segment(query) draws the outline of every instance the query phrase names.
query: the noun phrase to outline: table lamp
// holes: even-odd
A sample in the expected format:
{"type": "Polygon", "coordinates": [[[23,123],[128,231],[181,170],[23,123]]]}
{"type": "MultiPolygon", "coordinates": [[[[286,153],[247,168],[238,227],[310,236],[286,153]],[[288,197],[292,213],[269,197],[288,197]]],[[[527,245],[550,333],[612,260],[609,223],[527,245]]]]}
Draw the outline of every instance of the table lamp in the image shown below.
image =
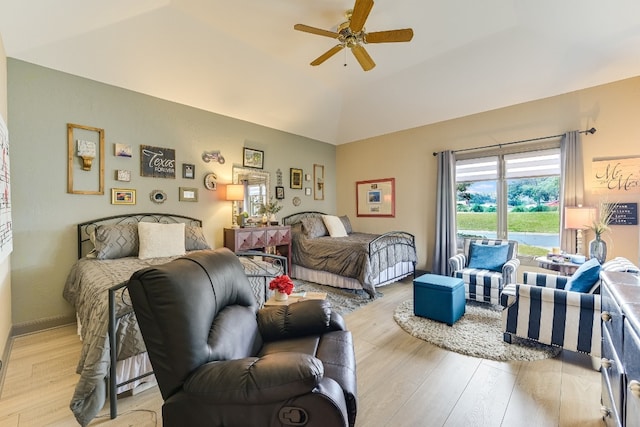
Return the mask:
{"type": "Polygon", "coordinates": [[[226,197],[225,197],[227,201],[232,201],[232,228],[238,228],[237,217],[239,213],[237,206],[237,202],[244,201],[244,184],[228,184],[226,187],[226,197]]]}
{"type": "Polygon", "coordinates": [[[582,250],[582,230],[588,228],[595,216],[595,208],[583,207],[579,205],[574,207],[565,207],[565,228],[576,230],[576,253],[579,255],[583,255],[582,250]]]}

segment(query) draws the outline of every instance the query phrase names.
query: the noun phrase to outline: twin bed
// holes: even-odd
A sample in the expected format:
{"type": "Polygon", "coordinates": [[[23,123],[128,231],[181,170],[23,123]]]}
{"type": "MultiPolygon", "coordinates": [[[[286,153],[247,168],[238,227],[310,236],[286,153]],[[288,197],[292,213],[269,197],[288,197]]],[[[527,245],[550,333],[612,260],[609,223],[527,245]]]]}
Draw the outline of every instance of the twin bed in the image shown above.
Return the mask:
{"type": "MultiPolygon", "coordinates": [[[[177,215],[151,213],[113,216],[78,224],[78,261],[73,265],[64,287],[63,296],[77,311],[78,331],[83,343],[77,371],[80,375],[70,406],[79,423],[85,426],[95,417],[109,396],[111,419],[117,416],[117,394],[154,380],[142,338],[128,298],[126,284],[133,272],[143,268],[168,262],[187,252],[210,249],[202,231],[202,223],[198,219],[177,215]]],[[[413,273],[415,269],[416,255],[413,235],[402,232],[391,232],[379,236],[352,232],[347,218],[348,235],[344,237],[325,236],[321,229],[310,234],[308,227],[318,226],[323,214],[319,212],[304,212],[284,218],[283,223],[292,226],[292,266],[288,266],[285,257],[253,252],[237,254],[248,276],[257,301],[262,304],[269,297],[268,282],[277,275],[289,273],[292,277],[342,288],[363,289],[373,298],[375,294],[375,287],[396,281],[413,273]]]]}

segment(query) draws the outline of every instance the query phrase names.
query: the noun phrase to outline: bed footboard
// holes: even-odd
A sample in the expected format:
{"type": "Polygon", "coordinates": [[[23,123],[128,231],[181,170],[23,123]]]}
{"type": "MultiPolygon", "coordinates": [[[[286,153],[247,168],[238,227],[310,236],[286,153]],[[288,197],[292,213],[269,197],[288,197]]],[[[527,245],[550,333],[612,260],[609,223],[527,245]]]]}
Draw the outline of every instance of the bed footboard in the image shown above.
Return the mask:
{"type": "MultiPolygon", "coordinates": [[[[128,306],[130,309],[118,314],[116,301],[118,291],[126,287],[128,282],[111,287],[108,292],[109,304],[109,315],[108,336],[110,348],[110,362],[108,383],[110,408],[110,418],[114,420],[117,416],[117,388],[152,375],[153,371],[147,372],[135,377],[119,382],[117,380],[117,358],[119,342],[116,331],[121,318],[132,313],[133,309],[130,302],[124,300],[124,293],[121,293],[124,305],[128,306]]],[[[269,297],[269,283],[273,277],[288,273],[287,257],[254,251],[235,253],[244,260],[243,265],[246,274],[252,286],[255,296],[261,307],[269,297]]]]}
{"type": "MultiPolygon", "coordinates": [[[[417,258],[415,244],[415,236],[410,233],[402,231],[392,231],[383,234],[377,237],[369,243],[369,253],[370,265],[378,266],[378,270],[382,270],[381,266],[393,266],[401,262],[411,262],[413,274],[415,279],[415,269],[417,258]]],[[[403,273],[398,274],[387,277],[387,282],[391,282],[407,275],[403,273]]]]}

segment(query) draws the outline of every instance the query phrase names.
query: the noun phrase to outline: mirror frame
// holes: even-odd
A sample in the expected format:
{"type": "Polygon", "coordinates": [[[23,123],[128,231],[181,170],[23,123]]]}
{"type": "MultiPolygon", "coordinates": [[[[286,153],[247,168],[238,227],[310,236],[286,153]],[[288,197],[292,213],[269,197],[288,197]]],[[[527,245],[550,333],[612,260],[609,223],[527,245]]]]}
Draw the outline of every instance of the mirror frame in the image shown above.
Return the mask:
{"type": "MultiPolygon", "coordinates": [[[[266,201],[269,202],[271,193],[270,188],[270,173],[266,171],[262,170],[258,170],[254,168],[246,168],[234,165],[232,169],[232,181],[235,185],[240,183],[240,177],[244,175],[255,175],[263,177],[265,181],[266,191],[266,201]]],[[[246,199],[247,196],[245,192],[245,199],[244,204],[246,205],[247,200],[246,199]]],[[[232,203],[236,204],[239,202],[234,202],[232,203]]],[[[237,212],[236,208],[234,211],[237,212]]]]}

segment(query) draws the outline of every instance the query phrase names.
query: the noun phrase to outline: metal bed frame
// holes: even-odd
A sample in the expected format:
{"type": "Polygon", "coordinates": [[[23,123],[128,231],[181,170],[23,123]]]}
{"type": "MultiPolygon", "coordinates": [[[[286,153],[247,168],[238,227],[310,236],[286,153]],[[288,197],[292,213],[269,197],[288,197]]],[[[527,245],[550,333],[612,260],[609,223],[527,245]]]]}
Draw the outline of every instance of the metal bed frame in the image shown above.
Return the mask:
{"type": "MultiPolygon", "coordinates": [[[[183,222],[188,225],[202,226],[202,221],[191,217],[173,214],[141,213],[143,214],[128,214],[105,217],[77,224],[78,236],[78,258],[85,256],[93,249],[91,242],[91,235],[100,225],[108,225],[147,222],[168,223],[178,223],[183,222]]],[[[127,286],[126,282],[109,288],[108,293],[109,315],[108,336],[110,348],[110,363],[108,381],[108,389],[110,408],[110,418],[114,420],[117,416],[117,388],[152,375],[153,371],[147,372],[136,377],[118,383],[116,377],[117,351],[119,344],[116,331],[121,318],[132,313],[133,309],[129,301],[123,301],[130,309],[120,315],[116,314],[116,304],[117,292],[127,286]]],[[[264,274],[246,274],[251,278],[263,278],[264,294],[265,303],[268,297],[268,281],[279,274],[288,274],[288,266],[286,257],[255,251],[235,253],[240,257],[244,257],[254,264],[258,271],[264,274]],[[255,257],[259,257],[269,263],[274,269],[267,269],[265,265],[255,261],[255,257]]]]}

